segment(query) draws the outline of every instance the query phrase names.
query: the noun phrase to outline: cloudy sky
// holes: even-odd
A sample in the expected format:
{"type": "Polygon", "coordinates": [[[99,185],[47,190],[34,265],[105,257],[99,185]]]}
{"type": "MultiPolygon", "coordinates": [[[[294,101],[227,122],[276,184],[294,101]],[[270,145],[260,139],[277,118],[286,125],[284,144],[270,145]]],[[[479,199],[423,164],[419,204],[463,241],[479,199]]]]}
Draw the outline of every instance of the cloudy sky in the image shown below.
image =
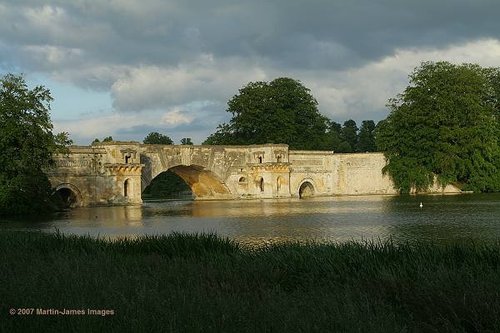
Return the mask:
{"type": "Polygon", "coordinates": [[[351,118],[359,122],[365,119],[381,120],[387,115],[386,101],[404,89],[408,82],[408,74],[423,61],[447,60],[456,63],[471,62],[486,66],[500,66],[500,0],[192,0],[0,0],[0,75],[7,73],[23,73],[31,86],[41,84],[50,89],[55,100],[52,104],[52,117],[56,132],[68,131],[76,144],[88,144],[96,137],[101,138],[110,135],[119,140],[141,140],[152,130],[169,135],[177,144],[182,137],[191,137],[195,143],[201,143],[219,124],[229,119],[225,104],[247,82],[261,80],[267,81],[285,76],[300,80],[318,100],[320,112],[339,123],[351,118]]]}

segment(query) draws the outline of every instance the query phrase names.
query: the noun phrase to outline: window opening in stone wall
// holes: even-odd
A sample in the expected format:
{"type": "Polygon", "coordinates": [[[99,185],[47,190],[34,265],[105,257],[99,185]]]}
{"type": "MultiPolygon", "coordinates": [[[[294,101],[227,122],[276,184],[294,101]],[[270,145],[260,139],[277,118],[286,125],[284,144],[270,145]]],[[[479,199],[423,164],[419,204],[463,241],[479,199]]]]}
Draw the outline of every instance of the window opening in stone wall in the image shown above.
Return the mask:
{"type": "Polygon", "coordinates": [[[263,160],[262,156],[259,156],[258,158],[260,164],[261,162],[262,164],[263,160]]]}
{"type": "Polygon", "coordinates": [[[279,155],[277,157],[277,163],[281,163],[282,159],[282,157],[283,156],[279,155]]]}
{"type": "Polygon", "coordinates": [[[129,180],[127,180],[129,179],[125,180],[124,185],[124,197],[128,197],[129,187],[129,180]]]}
{"type": "Polygon", "coordinates": [[[261,176],[259,183],[259,187],[261,192],[264,192],[264,180],[261,176]]]}
{"type": "Polygon", "coordinates": [[[125,157],[125,163],[128,164],[130,162],[131,156],[130,154],[126,154],[125,157]]]}
{"type": "Polygon", "coordinates": [[[245,177],[240,177],[239,179],[239,183],[242,184],[242,183],[246,183],[247,181],[245,177]]]}

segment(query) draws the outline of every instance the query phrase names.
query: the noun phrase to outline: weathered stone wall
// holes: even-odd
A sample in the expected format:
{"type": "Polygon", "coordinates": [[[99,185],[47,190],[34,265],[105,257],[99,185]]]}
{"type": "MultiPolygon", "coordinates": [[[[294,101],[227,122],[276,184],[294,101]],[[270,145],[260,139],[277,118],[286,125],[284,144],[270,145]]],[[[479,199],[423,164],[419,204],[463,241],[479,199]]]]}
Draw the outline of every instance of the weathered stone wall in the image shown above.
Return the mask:
{"type": "MultiPolygon", "coordinates": [[[[382,194],[397,194],[390,178],[382,173],[382,169],[385,165],[385,156],[381,153],[340,154],[324,151],[289,151],[287,145],[274,144],[241,146],[201,146],[147,145],[134,142],[111,142],[89,147],[71,147],[71,154],[57,157],[56,168],[47,171],[52,184],[57,190],[65,188],[74,192],[80,205],[107,204],[138,204],[142,202],[141,193],[150,182],[161,173],[170,170],[184,179],[198,199],[275,198],[314,196],[382,194]]],[[[460,192],[456,187],[448,186],[443,189],[436,186],[429,191],[434,192],[460,192]]]]}
{"type": "Polygon", "coordinates": [[[227,165],[227,176],[225,182],[235,196],[239,198],[264,198],[289,197],[288,186],[289,178],[288,145],[272,144],[267,145],[231,146],[223,146],[229,161],[227,165]]]}
{"type": "Polygon", "coordinates": [[[138,164],[142,165],[141,178],[141,191],[145,189],[156,176],[163,172],[170,170],[180,176],[192,189],[197,198],[211,199],[246,198],[261,198],[284,197],[289,196],[288,145],[259,145],[239,146],[149,145],[130,142],[101,143],[99,147],[106,149],[105,163],[114,165],[125,164],[138,164]]]}
{"type": "Polygon", "coordinates": [[[94,203],[106,190],[112,191],[106,177],[102,177],[104,170],[102,166],[102,159],[106,152],[104,149],[98,149],[90,147],[71,147],[71,154],[57,156],[55,159],[55,167],[47,170],[46,171],[52,184],[56,190],[67,189],[71,190],[77,196],[78,205],[85,206],[94,203]]]}
{"type": "Polygon", "coordinates": [[[314,190],[313,196],[324,196],[333,195],[335,192],[332,181],[334,174],[334,156],[333,152],[317,151],[290,151],[289,156],[291,172],[290,175],[290,192],[292,197],[300,197],[301,187],[305,182],[312,184],[314,190]]]}
{"type": "Polygon", "coordinates": [[[121,159],[117,154],[116,149],[108,149],[102,146],[83,147],[73,146],[70,150],[70,154],[56,156],[55,161],[55,167],[47,170],[50,180],[56,191],[67,188],[72,191],[77,197],[77,204],[83,206],[93,205],[122,204],[137,204],[142,203],[140,186],[141,168],[140,164],[136,163],[131,159],[128,164],[118,163],[121,159]]]}
{"type": "MultiPolygon", "coordinates": [[[[381,153],[358,153],[338,154],[330,152],[318,151],[290,151],[289,156],[291,168],[290,179],[290,189],[291,195],[295,197],[300,196],[301,187],[306,181],[314,187],[314,196],[346,195],[398,194],[390,177],[383,174],[382,170],[386,163],[385,156],[381,153]]],[[[428,190],[428,193],[460,193],[459,189],[451,185],[442,188],[436,184],[428,190]]]]}
{"type": "MultiPolygon", "coordinates": [[[[383,153],[350,153],[348,154],[334,154],[333,165],[334,174],[333,181],[334,194],[339,195],[383,194],[398,194],[390,177],[381,172],[386,163],[385,157],[383,153]]],[[[427,193],[460,193],[460,190],[454,186],[450,185],[442,188],[436,184],[428,190],[427,193]]]]}
{"type": "Polygon", "coordinates": [[[382,170],[386,163],[383,153],[356,153],[354,154],[335,154],[333,161],[333,170],[335,170],[332,178],[334,190],[334,194],[339,195],[379,194],[397,194],[397,191],[393,188],[393,183],[389,176],[383,175],[382,170]]]}

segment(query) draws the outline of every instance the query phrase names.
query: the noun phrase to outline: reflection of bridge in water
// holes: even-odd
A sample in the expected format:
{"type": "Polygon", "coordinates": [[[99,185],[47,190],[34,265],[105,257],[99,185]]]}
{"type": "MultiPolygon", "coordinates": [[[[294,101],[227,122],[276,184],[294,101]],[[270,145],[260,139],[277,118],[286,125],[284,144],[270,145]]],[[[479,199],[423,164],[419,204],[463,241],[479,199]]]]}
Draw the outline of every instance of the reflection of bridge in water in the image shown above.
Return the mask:
{"type": "Polygon", "coordinates": [[[56,166],[47,171],[50,180],[56,191],[70,204],[78,206],[124,204],[142,204],[141,193],[158,175],[169,170],[181,177],[190,187],[196,199],[249,199],[368,194],[395,194],[390,178],[382,175],[382,168],[386,164],[382,153],[350,154],[336,154],[326,151],[297,151],[289,150],[287,145],[279,144],[236,146],[148,145],[134,142],[110,142],[91,146],[75,146],[70,148],[70,154],[56,156],[56,166]]]}

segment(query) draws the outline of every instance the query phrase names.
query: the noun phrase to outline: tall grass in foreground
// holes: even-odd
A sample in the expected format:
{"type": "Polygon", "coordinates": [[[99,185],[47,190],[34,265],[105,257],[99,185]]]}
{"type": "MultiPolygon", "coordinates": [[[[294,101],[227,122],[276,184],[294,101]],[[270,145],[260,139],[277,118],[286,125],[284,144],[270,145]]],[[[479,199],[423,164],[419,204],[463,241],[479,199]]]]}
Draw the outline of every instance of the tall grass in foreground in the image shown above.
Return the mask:
{"type": "Polygon", "coordinates": [[[97,332],[101,331],[146,332],[166,331],[257,332],[265,331],[292,332],[300,331],[389,332],[500,332],[500,243],[488,245],[469,243],[442,246],[429,244],[357,243],[323,245],[315,244],[288,244],[271,246],[258,250],[246,249],[231,241],[212,235],[195,235],[175,234],[167,236],[124,239],[113,242],[91,238],[51,234],[0,231],[0,328],[6,332],[26,331],[49,332],[97,332]],[[114,309],[113,316],[61,316],[9,315],[9,308],[114,309]]]}

